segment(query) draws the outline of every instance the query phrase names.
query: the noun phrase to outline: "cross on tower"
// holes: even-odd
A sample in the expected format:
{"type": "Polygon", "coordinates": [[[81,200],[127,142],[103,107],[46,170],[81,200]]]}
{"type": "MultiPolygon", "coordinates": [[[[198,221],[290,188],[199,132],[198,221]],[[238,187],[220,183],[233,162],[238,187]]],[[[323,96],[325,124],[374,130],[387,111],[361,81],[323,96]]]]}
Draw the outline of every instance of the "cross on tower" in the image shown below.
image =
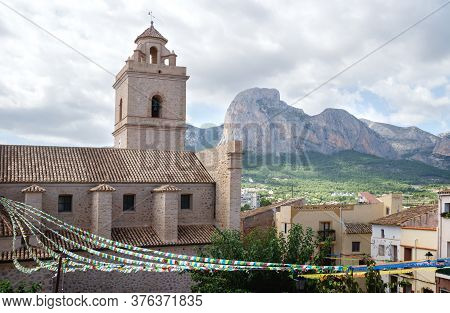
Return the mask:
{"type": "Polygon", "coordinates": [[[151,25],[152,27],[154,22],[153,19],[156,18],[152,13],[152,11],[149,11],[148,14],[150,16],[151,20],[151,25]]]}

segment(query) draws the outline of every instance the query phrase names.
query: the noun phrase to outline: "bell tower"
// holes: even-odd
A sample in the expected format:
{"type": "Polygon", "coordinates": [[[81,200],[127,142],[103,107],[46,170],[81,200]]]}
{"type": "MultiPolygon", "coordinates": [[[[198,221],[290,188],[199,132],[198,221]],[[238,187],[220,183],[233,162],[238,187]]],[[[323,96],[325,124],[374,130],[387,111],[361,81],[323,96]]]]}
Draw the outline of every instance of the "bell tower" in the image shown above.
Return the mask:
{"type": "Polygon", "coordinates": [[[159,33],[151,21],[151,26],[136,38],[135,42],[137,46],[132,56],[128,58],[125,65],[116,76],[116,80],[113,86],[115,90],[115,109],[114,144],[115,148],[161,150],[173,150],[177,151],[184,150],[186,111],[186,82],[189,78],[186,74],[186,68],[177,66],[176,62],[177,56],[174,51],[170,51],[166,47],[168,40],[159,33]]]}

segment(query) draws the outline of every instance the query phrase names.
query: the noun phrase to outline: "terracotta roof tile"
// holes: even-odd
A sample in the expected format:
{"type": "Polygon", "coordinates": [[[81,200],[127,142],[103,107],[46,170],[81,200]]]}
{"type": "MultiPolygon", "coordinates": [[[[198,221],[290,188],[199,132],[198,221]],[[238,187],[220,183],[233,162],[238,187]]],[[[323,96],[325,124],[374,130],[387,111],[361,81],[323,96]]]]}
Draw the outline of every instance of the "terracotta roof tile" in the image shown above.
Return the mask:
{"type": "Polygon", "coordinates": [[[346,234],[370,234],[372,233],[372,229],[371,225],[363,223],[345,223],[345,230],[346,234]]]}
{"type": "Polygon", "coordinates": [[[106,184],[101,184],[95,187],[90,189],[89,191],[94,192],[112,192],[116,191],[116,189],[106,184]]]}
{"type": "Polygon", "coordinates": [[[22,193],[41,193],[46,192],[46,189],[37,185],[32,185],[28,187],[21,190],[22,193]]]}
{"type": "Polygon", "coordinates": [[[162,37],[161,33],[153,26],[153,22],[151,26],[152,27],[147,28],[143,33],[136,38],[135,42],[136,44],[139,39],[148,38],[154,38],[163,40],[166,44],[168,41],[163,35],[162,37]]]}
{"type": "Polygon", "coordinates": [[[450,194],[450,188],[446,188],[448,189],[445,189],[438,191],[438,194],[450,194]]]}
{"type": "MultiPolygon", "coordinates": [[[[112,229],[112,239],[120,242],[143,247],[155,247],[162,246],[210,244],[212,236],[216,230],[215,225],[178,225],[178,242],[162,242],[152,227],[124,227],[112,229]]],[[[69,250],[74,251],[81,250],[74,244],[70,244],[64,241],[57,235],[48,230],[45,235],[51,240],[69,250]]],[[[32,256],[24,246],[14,251],[20,261],[32,260],[32,256]]],[[[100,249],[80,239],[69,232],[64,231],[60,233],[70,239],[76,242],[87,246],[94,249],[100,249]]],[[[0,252],[0,262],[11,262],[14,254],[12,251],[0,252]]],[[[49,254],[40,248],[34,246],[32,251],[37,252],[40,259],[50,258],[49,254]]],[[[50,248],[54,245],[44,238],[42,241],[50,248]]]]}
{"type": "Polygon", "coordinates": [[[437,210],[437,206],[418,206],[414,207],[383,217],[371,222],[371,224],[384,225],[396,225],[400,226],[404,223],[424,214],[437,210]]]}
{"type": "Polygon", "coordinates": [[[375,197],[375,196],[368,192],[362,192],[358,194],[360,195],[359,196],[364,198],[366,203],[371,204],[376,204],[382,202],[375,197]]]}
{"type": "Polygon", "coordinates": [[[193,152],[180,151],[133,150],[129,149],[105,148],[61,147],[36,146],[0,145],[0,183],[214,183],[212,178],[193,152]]]}
{"type": "Polygon", "coordinates": [[[173,185],[164,185],[159,187],[158,187],[152,190],[154,192],[178,192],[182,190],[173,185]]]}
{"type": "Polygon", "coordinates": [[[277,208],[283,206],[288,206],[294,204],[295,202],[303,200],[303,198],[293,198],[295,199],[282,200],[284,201],[277,202],[267,206],[257,208],[250,210],[240,212],[240,217],[242,218],[246,218],[248,217],[257,215],[277,208]]]}

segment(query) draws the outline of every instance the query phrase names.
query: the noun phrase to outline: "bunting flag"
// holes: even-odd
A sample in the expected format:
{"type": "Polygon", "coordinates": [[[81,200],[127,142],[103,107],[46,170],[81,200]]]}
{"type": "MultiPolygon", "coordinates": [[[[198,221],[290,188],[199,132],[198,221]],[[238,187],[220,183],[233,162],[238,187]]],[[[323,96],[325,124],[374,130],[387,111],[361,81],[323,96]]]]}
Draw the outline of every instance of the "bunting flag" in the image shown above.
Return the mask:
{"type": "MultiPolygon", "coordinates": [[[[62,271],[67,272],[95,270],[109,272],[116,271],[124,273],[133,273],[142,271],[161,272],[206,271],[214,272],[219,271],[288,271],[309,278],[320,278],[329,275],[344,275],[350,272],[356,277],[362,276],[367,272],[368,266],[318,266],[310,264],[291,264],[221,259],[170,253],[130,245],[99,236],[69,224],[43,211],[22,203],[4,198],[0,198],[0,202],[9,216],[13,230],[12,250],[16,250],[16,237],[19,233],[25,240],[25,246],[35,263],[35,267],[26,267],[20,264],[15,254],[13,254],[13,262],[17,269],[25,273],[31,273],[41,269],[57,271],[59,259],[63,256],[62,271]],[[40,260],[26,239],[31,237],[35,238],[39,246],[50,256],[51,260],[40,260]],[[52,239],[48,234],[52,234],[57,240],[52,239]]],[[[431,269],[450,266],[450,258],[430,261],[420,261],[380,264],[373,267],[374,270],[390,273],[404,271],[431,269]]]]}

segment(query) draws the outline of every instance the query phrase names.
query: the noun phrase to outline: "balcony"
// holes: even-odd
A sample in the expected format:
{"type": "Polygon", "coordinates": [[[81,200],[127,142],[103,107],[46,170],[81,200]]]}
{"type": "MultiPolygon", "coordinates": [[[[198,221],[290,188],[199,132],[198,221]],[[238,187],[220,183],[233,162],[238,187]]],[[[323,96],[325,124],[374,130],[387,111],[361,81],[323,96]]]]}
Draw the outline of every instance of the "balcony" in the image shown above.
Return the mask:
{"type": "Polygon", "coordinates": [[[336,239],[336,234],[335,230],[331,230],[332,229],[328,230],[324,230],[318,231],[318,237],[320,241],[325,241],[329,238],[332,240],[330,241],[335,241],[336,239]]]}

